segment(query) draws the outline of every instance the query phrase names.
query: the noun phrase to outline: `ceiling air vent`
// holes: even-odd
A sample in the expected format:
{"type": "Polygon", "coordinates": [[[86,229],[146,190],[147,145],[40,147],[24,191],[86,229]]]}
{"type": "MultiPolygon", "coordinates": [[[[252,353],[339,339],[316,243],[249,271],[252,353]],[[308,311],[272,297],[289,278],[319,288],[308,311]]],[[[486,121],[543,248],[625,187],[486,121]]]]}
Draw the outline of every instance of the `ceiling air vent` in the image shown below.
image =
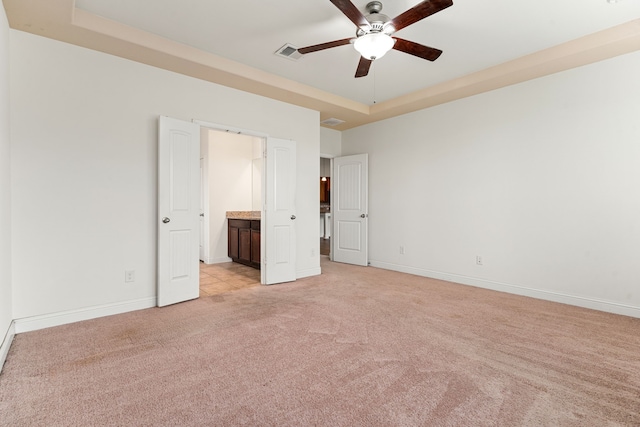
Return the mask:
{"type": "Polygon", "coordinates": [[[320,122],[322,125],[331,126],[336,126],[342,123],[344,123],[344,121],[339,119],[334,118],[330,118],[320,122]]]}
{"type": "Polygon", "coordinates": [[[296,47],[292,45],[287,43],[275,52],[276,55],[292,60],[296,61],[302,57],[302,54],[299,53],[296,47]]]}

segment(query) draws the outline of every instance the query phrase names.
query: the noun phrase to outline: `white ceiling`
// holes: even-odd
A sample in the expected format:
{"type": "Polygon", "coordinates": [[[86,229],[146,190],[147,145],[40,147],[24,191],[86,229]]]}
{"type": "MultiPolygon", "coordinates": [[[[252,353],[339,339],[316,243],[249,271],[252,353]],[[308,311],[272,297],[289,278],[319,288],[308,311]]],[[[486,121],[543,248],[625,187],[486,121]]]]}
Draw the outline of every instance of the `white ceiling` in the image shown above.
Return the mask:
{"type": "MultiPolygon", "coordinates": [[[[297,62],[275,56],[274,52],[286,43],[301,47],[355,36],[355,25],[328,0],[271,0],[267,1],[247,0],[222,1],[196,0],[76,0],[76,7],[227,58],[366,104],[383,101],[502,63],[640,17],[640,0],[625,0],[612,4],[604,0],[454,0],[454,5],[406,28],[396,34],[400,37],[443,50],[443,55],[433,63],[398,51],[392,51],[375,63],[368,77],[353,78],[359,57],[351,44],[305,55],[297,62]]],[[[385,0],[381,11],[392,18],[417,4],[418,0],[385,0]]],[[[362,12],[368,0],[352,0],[362,12]]]]}
{"type": "MultiPolygon", "coordinates": [[[[286,43],[301,47],[354,36],[356,26],[328,0],[216,0],[3,0],[12,27],[132,59],[318,110],[322,119],[334,117],[348,121],[336,129],[343,129],[407,112],[640,49],[640,0],[619,0],[616,4],[603,0],[454,0],[454,5],[398,32],[397,36],[445,51],[437,61],[431,62],[394,50],[374,63],[368,77],[353,78],[359,57],[351,44],[305,55],[297,62],[273,54],[286,43]],[[623,24],[617,29],[602,31],[623,24]]],[[[417,4],[418,0],[385,0],[382,12],[392,18],[417,4]]],[[[362,12],[368,0],[351,0],[362,12]]]]}

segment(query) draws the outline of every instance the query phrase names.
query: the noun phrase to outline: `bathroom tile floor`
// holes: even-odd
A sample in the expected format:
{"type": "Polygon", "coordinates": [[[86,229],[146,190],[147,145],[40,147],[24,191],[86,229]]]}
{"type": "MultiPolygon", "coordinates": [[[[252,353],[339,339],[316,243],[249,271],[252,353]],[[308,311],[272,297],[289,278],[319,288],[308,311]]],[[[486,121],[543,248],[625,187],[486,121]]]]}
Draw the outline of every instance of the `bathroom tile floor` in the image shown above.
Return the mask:
{"type": "Polygon", "coordinates": [[[237,263],[231,262],[216,264],[206,264],[200,261],[200,297],[210,296],[234,290],[256,286],[260,286],[260,270],[237,263]]]}
{"type": "MultiPolygon", "coordinates": [[[[260,270],[237,263],[231,262],[215,264],[206,264],[200,261],[200,297],[210,296],[234,290],[256,286],[260,286],[260,270]]],[[[320,238],[320,255],[329,255],[330,239],[320,238]]]]}

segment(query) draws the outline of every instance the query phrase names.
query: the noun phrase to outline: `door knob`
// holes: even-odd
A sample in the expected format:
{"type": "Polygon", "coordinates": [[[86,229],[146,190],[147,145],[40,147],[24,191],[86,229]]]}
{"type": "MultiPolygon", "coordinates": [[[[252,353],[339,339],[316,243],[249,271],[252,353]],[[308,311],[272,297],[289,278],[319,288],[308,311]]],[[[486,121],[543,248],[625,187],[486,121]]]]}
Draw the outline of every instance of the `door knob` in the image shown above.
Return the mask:
{"type": "Polygon", "coordinates": [[[204,213],[200,213],[199,215],[200,217],[204,217],[204,213]]]}
{"type": "Polygon", "coordinates": [[[291,215],[291,220],[295,220],[296,218],[296,216],[295,215],[291,215]]]}
{"type": "Polygon", "coordinates": [[[163,217],[162,220],[163,224],[164,222],[165,224],[170,222],[170,219],[167,217],[163,217]]]}

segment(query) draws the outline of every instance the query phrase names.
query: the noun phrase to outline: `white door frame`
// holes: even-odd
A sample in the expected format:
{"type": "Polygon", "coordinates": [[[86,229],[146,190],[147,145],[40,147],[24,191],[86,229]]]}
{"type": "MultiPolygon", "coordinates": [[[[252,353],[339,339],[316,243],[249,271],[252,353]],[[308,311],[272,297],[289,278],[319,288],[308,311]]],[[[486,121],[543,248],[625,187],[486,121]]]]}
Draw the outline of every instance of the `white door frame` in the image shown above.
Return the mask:
{"type": "MultiPolygon", "coordinates": [[[[200,126],[200,137],[202,140],[202,128],[239,135],[255,136],[262,139],[262,152],[264,153],[266,141],[269,136],[268,134],[248,129],[238,128],[217,123],[209,122],[202,120],[193,119],[192,122],[200,126]]],[[[209,162],[205,161],[205,182],[207,187],[203,197],[205,197],[204,206],[205,241],[207,246],[205,253],[210,255],[210,249],[211,243],[209,233],[211,225],[209,221],[209,162]]],[[[209,151],[209,144],[201,144],[200,152],[207,160],[211,154],[209,151]],[[206,145],[206,147],[201,146],[206,145]]],[[[261,190],[262,192],[261,197],[264,203],[265,186],[264,188],[265,176],[264,166],[261,172],[261,179],[262,183],[261,190]]],[[[264,284],[264,279],[260,282],[264,284]]],[[[260,253],[264,253],[262,250],[260,253]]]]}
{"type": "Polygon", "coordinates": [[[232,133],[238,134],[258,137],[266,139],[270,136],[265,133],[239,128],[229,126],[216,123],[193,119],[193,123],[197,124],[203,127],[215,130],[232,133]]]}

